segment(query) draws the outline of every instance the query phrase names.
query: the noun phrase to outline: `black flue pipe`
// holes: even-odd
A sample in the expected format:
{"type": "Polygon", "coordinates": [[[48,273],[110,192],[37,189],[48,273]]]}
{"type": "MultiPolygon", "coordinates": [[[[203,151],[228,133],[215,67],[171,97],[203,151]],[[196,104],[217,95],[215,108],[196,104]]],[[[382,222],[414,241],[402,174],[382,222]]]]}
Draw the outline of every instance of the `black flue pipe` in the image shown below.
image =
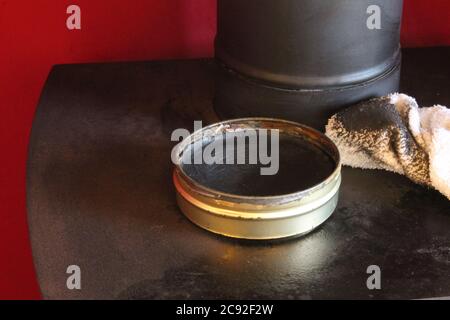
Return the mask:
{"type": "Polygon", "coordinates": [[[266,116],[298,121],[322,130],[329,116],[345,106],[367,98],[384,95],[398,90],[401,57],[399,40],[403,0],[218,0],[218,20],[215,44],[215,55],[220,67],[216,88],[215,109],[221,118],[232,118],[252,116],[266,116]]]}

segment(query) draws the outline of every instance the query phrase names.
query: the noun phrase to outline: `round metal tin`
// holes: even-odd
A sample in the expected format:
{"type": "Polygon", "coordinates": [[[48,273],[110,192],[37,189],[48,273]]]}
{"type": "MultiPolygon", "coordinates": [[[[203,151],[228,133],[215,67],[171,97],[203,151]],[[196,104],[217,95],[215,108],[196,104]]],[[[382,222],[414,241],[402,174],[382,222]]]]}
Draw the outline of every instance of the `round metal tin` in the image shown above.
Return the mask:
{"type": "Polygon", "coordinates": [[[198,130],[178,144],[175,148],[176,163],[173,174],[173,179],[176,190],[178,204],[182,212],[195,224],[205,229],[215,233],[230,237],[261,240],[291,237],[305,234],[315,229],[331,216],[337,204],[341,177],[341,165],[338,149],[331,140],[317,130],[294,122],[268,118],[245,118],[220,122],[198,130]],[[231,130],[244,130],[249,129],[277,129],[282,134],[294,139],[301,139],[320,149],[332,160],[333,166],[331,174],[313,186],[290,193],[265,196],[235,194],[223,192],[209,186],[207,182],[202,183],[188,174],[182,164],[183,154],[189,146],[201,139],[208,139],[212,136],[222,134],[231,130]]]}

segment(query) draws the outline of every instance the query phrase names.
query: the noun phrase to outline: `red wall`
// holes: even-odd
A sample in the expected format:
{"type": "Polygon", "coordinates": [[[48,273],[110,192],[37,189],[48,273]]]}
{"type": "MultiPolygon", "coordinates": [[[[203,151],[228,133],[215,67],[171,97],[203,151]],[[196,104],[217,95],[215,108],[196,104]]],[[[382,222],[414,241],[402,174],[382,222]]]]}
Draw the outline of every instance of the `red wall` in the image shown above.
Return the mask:
{"type": "MultiPolygon", "coordinates": [[[[1,154],[0,177],[0,298],[39,298],[39,291],[34,273],[27,229],[25,201],[25,169],[27,144],[33,116],[40,92],[52,64],[81,62],[203,57],[213,55],[212,41],[215,31],[215,0],[69,0],[0,0],[0,150],[1,154]],[[82,30],[68,31],[65,22],[67,17],[66,9],[69,4],[78,4],[81,8],[82,30]]],[[[450,0],[405,0],[402,41],[405,46],[413,46],[450,44],[450,26],[449,20],[450,0]]]]}

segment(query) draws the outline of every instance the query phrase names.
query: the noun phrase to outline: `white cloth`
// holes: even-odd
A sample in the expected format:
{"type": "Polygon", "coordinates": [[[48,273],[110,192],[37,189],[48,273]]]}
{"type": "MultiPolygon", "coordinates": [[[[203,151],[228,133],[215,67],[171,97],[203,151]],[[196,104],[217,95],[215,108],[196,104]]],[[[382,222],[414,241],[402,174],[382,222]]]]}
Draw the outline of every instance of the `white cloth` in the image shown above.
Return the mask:
{"type": "Polygon", "coordinates": [[[450,109],[440,105],[420,108],[415,99],[404,94],[395,93],[385,97],[373,99],[356,104],[336,114],[330,118],[326,127],[326,133],[337,145],[341,155],[343,165],[360,168],[371,169],[383,169],[403,174],[415,182],[435,188],[450,200],[450,109]]]}

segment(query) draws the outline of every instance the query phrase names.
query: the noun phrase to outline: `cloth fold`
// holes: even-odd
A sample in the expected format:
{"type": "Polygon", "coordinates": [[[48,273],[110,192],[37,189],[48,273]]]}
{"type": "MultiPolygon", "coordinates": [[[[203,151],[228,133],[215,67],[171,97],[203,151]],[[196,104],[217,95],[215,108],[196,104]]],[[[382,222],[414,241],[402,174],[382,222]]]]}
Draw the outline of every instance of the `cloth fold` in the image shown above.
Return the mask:
{"type": "Polygon", "coordinates": [[[359,168],[370,169],[384,169],[404,175],[416,183],[434,188],[450,199],[450,109],[441,105],[420,108],[414,98],[404,94],[395,93],[384,97],[371,99],[354,105],[336,114],[330,118],[326,127],[326,133],[337,145],[341,155],[343,165],[359,168]]]}

